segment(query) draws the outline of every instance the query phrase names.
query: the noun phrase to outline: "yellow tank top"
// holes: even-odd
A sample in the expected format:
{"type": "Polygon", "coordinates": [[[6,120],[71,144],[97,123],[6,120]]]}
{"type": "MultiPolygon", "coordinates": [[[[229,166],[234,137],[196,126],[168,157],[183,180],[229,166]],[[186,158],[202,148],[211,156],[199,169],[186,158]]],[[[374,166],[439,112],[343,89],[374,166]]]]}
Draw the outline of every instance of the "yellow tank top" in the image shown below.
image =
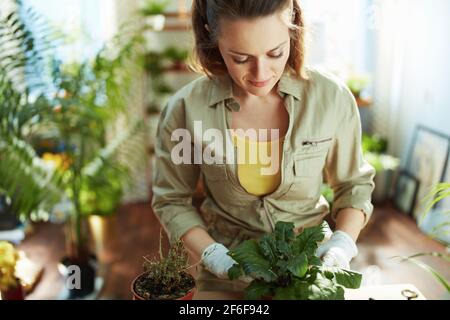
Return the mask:
{"type": "Polygon", "coordinates": [[[266,195],[275,191],[278,187],[281,181],[281,171],[282,149],[284,137],[280,139],[272,141],[253,141],[246,137],[241,137],[232,130],[233,143],[237,148],[238,170],[238,178],[241,185],[248,193],[258,196],[266,195]],[[273,146],[275,154],[272,154],[272,145],[276,142],[278,145],[273,146]]]}

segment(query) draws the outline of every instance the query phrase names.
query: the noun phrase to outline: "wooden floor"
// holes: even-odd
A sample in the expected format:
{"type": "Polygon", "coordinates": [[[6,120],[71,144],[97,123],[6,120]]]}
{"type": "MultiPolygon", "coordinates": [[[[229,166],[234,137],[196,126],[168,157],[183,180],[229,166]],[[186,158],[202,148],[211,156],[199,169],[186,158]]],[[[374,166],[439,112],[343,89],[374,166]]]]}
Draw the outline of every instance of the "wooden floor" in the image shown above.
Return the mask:
{"type": "MultiPolygon", "coordinates": [[[[410,255],[418,252],[427,251],[445,252],[444,246],[430,239],[420,232],[413,220],[387,205],[383,207],[377,207],[370,223],[361,235],[358,245],[360,253],[353,263],[353,268],[358,271],[379,270],[378,275],[375,271],[371,279],[374,283],[388,284],[409,283],[413,284],[429,299],[449,299],[448,293],[426,272],[411,264],[398,261],[390,257],[410,255]],[[379,266],[374,268],[366,269],[370,266],[379,266]]],[[[133,204],[122,207],[116,215],[108,219],[106,223],[104,247],[97,247],[97,253],[102,266],[105,283],[99,299],[131,299],[130,286],[132,279],[142,271],[143,256],[156,254],[159,242],[160,224],[153,214],[149,204],[133,204]]],[[[58,263],[64,255],[64,233],[61,225],[47,224],[39,224],[20,246],[27,254],[32,261],[45,266],[45,271],[41,281],[27,299],[56,299],[64,285],[57,268],[58,263]]],[[[450,265],[435,258],[421,259],[434,267],[449,279],[450,275],[450,265]]],[[[165,249],[168,241],[164,241],[165,249]]]]}

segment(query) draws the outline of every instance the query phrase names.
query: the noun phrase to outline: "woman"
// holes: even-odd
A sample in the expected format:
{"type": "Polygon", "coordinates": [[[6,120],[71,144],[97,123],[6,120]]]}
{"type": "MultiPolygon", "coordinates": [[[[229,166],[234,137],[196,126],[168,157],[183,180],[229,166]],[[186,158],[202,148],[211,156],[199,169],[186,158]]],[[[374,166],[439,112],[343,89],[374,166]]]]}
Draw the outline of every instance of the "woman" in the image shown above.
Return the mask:
{"type": "Polygon", "coordinates": [[[372,213],[371,196],[374,186],[374,169],[364,161],[361,151],[361,125],[355,100],[347,88],[331,76],[304,67],[304,26],[301,10],[296,0],[198,0],[193,2],[192,15],[198,66],[207,75],[185,86],[172,97],[162,114],[157,136],[152,207],[172,240],[181,238],[189,251],[203,259],[203,266],[198,277],[199,285],[203,290],[241,290],[246,284],[242,281],[229,281],[227,272],[234,262],[227,254],[228,250],[246,239],[255,238],[272,231],[276,221],[293,222],[298,230],[321,223],[329,211],[328,202],[320,195],[320,188],[324,180],[334,189],[334,202],[331,214],[336,223],[336,230],[327,241],[320,246],[317,254],[327,264],[348,268],[350,260],[357,255],[356,239],[372,213]],[[201,172],[207,196],[201,207],[200,214],[192,205],[192,196],[201,172]],[[261,155],[249,161],[261,149],[268,150],[269,163],[261,155]],[[276,169],[266,171],[268,164],[276,169]],[[194,145],[194,154],[188,154],[194,145]],[[257,136],[244,133],[257,132],[257,136]]]}

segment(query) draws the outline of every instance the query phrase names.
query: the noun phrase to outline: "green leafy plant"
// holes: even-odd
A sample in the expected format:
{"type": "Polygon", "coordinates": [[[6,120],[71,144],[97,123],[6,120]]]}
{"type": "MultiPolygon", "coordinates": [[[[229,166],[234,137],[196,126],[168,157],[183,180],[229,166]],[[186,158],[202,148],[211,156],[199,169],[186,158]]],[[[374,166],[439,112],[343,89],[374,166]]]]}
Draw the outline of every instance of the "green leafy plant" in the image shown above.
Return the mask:
{"type": "Polygon", "coordinates": [[[179,240],[172,244],[166,256],[164,256],[162,248],[162,232],[160,238],[159,253],[159,257],[152,258],[148,256],[144,257],[145,261],[143,266],[145,272],[137,278],[134,285],[134,289],[138,295],[147,300],[168,300],[177,299],[186,295],[195,286],[195,282],[192,276],[187,273],[187,270],[193,266],[189,266],[189,256],[181,240],[179,240]]]}
{"type": "Polygon", "coordinates": [[[376,134],[372,135],[367,134],[363,134],[362,137],[362,149],[364,153],[369,152],[377,154],[382,154],[387,152],[388,143],[386,139],[376,134]]]}
{"type": "Polygon", "coordinates": [[[154,15],[163,14],[166,10],[167,8],[170,4],[170,0],[146,0],[140,11],[140,13],[144,16],[150,16],[154,15]]]}
{"type": "MultiPolygon", "coordinates": [[[[450,196],[450,183],[439,183],[426,195],[422,201],[425,205],[425,209],[419,220],[419,224],[423,223],[424,219],[430,214],[431,210],[437,203],[450,196]]],[[[448,221],[442,224],[435,227],[436,232],[442,231],[446,227],[450,225],[450,219],[448,221]]],[[[450,218],[450,211],[450,210],[443,213],[450,218]]]]}
{"type": "Polygon", "coordinates": [[[384,170],[394,170],[398,167],[400,162],[398,158],[392,156],[387,154],[388,143],[386,139],[378,135],[373,135],[363,134],[362,139],[362,150],[364,154],[366,160],[375,168],[378,174],[384,170]]]}
{"type": "Polygon", "coordinates": [[[58,202],[62,196],[62,191],[60,190],[62,177],[44,163],[36,154],[32,147],[24,141],[16,137],[13,136],[0,139],[0,192],[6,195],[8,206],[8,211],[19,217],[22,220],[38,220],[44,214],[48,214],[51,210],[52,206],[58,202]]]}
{"type": "Polygon", "coordinates": [[[242,275],[247,275],[254,279],[245,290],[245,297],[252,300],[267,297],[285,300],[291,299],[306,300],[344,300],[344,288],[359,288],[362,278],[361,274],[353,271],[323,266],[321,260],[315,254],[319,244],[324,238],[324,232],[323,225],[307,228],[301,233],[296,236],[294,232],[294,223],[278,222],[273,233],[265,235],[258,240],[248,240],[230,251],[229,255],[238,262],[229,270],[229,279],[237,279],[242,275]]]}
{"type": "Polygon", "coordinates": [[[23,219],[29,219],[33,217],[39,219],[52,205],[58,201],[62,193],[60,189],[61,178],[40,160],[29,143],[34,133],[54,110],[49,97],[48,77],[43,76],[48,60],[46,56],[52,49],[52,41],[53,37],[45,22],[31,10],[22,10],[18,0],[19,10],[15,11],[0,19],[0,163],[0,193],[6,197],[8,205],[7,210],[23,219]]]}
{"type": "Polygon", "coordinates": [[[6,195],[12,213],[31,219],[50,209],[62,199],[67,197],[72,201],[74,209],[69,220],[74,227],[75,257],[86,256],[86,236],[82,230],[83,219],[89,214],[98,213],[104,214],[118,205],[123,187],[124,163],[136,164],[132,157],[120,158],[118,152],[124,150],[133,155],[133,137],[143,130],[143,125],[133,125],[133,120],[128,117],[127,108],[134,75],[141,70],[142,55],[140,51],[143,39],[140,30],[121,29],[118,35],[104,46],[92,61],[68,64],[63,64],[56,58],[55,49],[58,43],[53,41],[51,28],[32,10],[24,11],[19,0],[17,10],[0,20],[0,102],[0,175],[0,193],[6,195]],[[68,159],[65,171],[47,167],[32,148],[31,141],[41,132],[54,132],[53,137],[67,147],[64,156],[68,159]],[[107,139],[120,117],[122,123],[131,123],[129,130],[115,139],[107,139]]]}
{"type": "Polygon", "coordinates": [[[182,49],[174,46],[170,46],[165,49],[163,53],[163,57],[164,57],[176,64],[184,63],[188,58],[189,56],[189,51],[185,49],[182,49]]]}
{"type": "MultiPolygon", "coordinates": [[[[430,273],[436,280],[439,283],[445,288],[448,293],[450,293],[450,281],[448,280],[440,273],[432,267],[416,258],[422,257],[434,257],[442,260],[450,264],[450,254],[446,253],[432,252],[422,252],[406,257],[393,257],[398,259],[402,262],[410,262],[430,273]]],[[[431,211],[435,204],[450,196],[450,183],[439,183],[422,199],[425,209],[419,217],[419,226],[431,211]]],[[[448,227],[450,224],[450,218],[444,222],[434,227],[430,235],[433,239],[442,234],[448,232],[448,227]]],[[[445,211],[443,214],[450,217],[450,211],[445,211]]]]}
{"type": "Polygon", "coordinates": [[[323,183],[321,187],[321,195],[325,197],[325,198],[329,204],[331,209],[333,204],[334,198],[334,193],[333,189],[328,185],[329,184],[323,183]]]}

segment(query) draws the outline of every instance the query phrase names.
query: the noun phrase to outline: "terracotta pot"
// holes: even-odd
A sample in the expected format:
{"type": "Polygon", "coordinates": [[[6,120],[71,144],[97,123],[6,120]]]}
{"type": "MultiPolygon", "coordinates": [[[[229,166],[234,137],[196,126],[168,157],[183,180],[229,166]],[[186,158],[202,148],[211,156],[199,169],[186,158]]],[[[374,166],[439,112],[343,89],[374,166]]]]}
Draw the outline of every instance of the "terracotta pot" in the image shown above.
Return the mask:
{"type": "Polygon", "coordinates": [[[1,292],[1,296],[2,300],[24,300],[25,298],[23,287],[20,285],[15,288],[9,290],[5,292],[1,292]]]}
{"type": "MultiPolygon", "coordinates": [[[[135,290],[135,284],[137,280],[145,274],[145,272],[141,274],[134,279],[131,285],[131,291],[133,295],[133,300],[146,300],[138,294],[135,290]]],[[[192,300],[196,292],[196,288],[194,284],[194,287],[184,296],[177,299],[175,300],[192,300]]],[[[191,277],[192,277],[189,273],[188,275],[191,277]]]]}

